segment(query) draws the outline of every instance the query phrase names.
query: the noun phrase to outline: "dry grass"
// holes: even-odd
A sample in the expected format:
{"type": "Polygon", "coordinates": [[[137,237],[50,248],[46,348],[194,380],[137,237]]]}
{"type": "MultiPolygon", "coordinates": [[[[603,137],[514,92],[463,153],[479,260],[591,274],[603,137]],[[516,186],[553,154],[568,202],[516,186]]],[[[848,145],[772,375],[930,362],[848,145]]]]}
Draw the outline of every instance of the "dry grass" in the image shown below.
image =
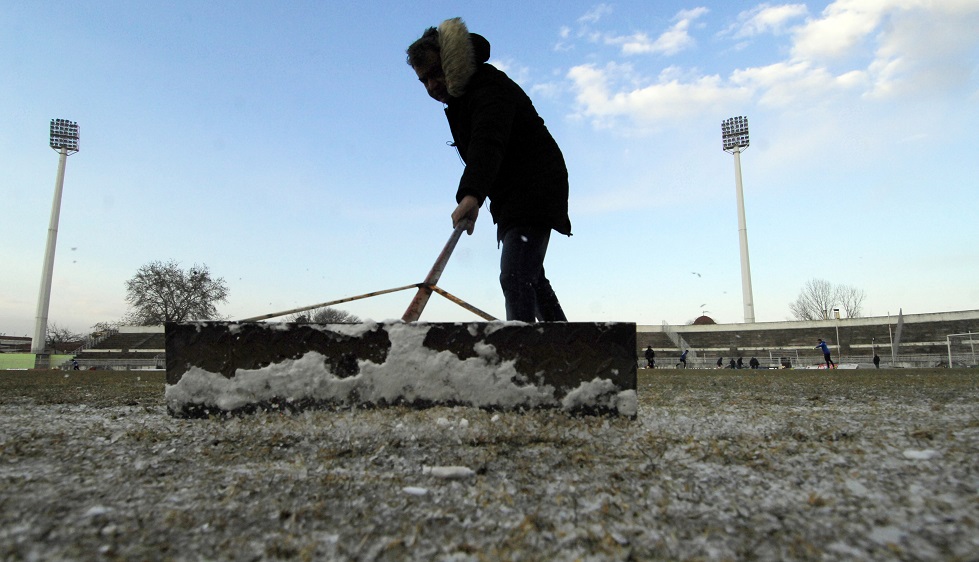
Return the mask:
{"type": "Polygon", "coordinates": [[[571,418],[560,412],[496,413],[463,408],[405,409],[252,415],[230,419],[181,420],[168,417],[163,404],[164,374],[147,372],[0,372],[0,559],[100,559],[481,560],[509,559],[680,560],[969,560],[979,549],[979,496],[975,460],[979,454],[979,370],[810,371],[707,371],[639,370],[640,419],[571,418]],[[423,466],[471,467],[472,478],[446,481],[425,474],[423,466]],[[406,486],[427,490],[422,496],[404,492],[406,486]]]}
{"type": "MultiPolygon", "coordinates": [[[[814,401],[834,399],[872,400],[879,397],[895,400],[929,400],[939,404],[966,393],[976,392],[979,387],[978,369],[954,369],[837,370],[833,371],[801,369],[784,371],[678,370],[656,370],[640,369],[638,390],[643,404],[649,407],[663,407],[675,405],[677,399],[691,399],[691,395],[718,395],[731,394],[762,402],[786,395],[803,395],[814,401]]],[[[0,370],[0,404],[29,399],[38,404],[84,404],[94,407],[133,405],[163,405],[164,372],[154,371],[43,371],[0,370]]]]}
{"type": "Polygon", "coordinates": [[[132,405],[162,405],[165,373],[154,371],[62,371],[58,370],[28,371],[0,371],[0,404],[30,400],[37,404],[57,404],[74,405],[83,404],[97,408],[132,405]]]}

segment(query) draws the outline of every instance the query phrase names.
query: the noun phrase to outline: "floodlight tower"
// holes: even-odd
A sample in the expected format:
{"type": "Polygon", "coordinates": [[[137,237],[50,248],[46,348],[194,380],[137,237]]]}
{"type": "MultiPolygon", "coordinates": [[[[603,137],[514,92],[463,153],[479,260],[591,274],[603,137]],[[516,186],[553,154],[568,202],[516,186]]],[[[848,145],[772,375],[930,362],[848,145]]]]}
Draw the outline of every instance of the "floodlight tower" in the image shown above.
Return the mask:
{"type": "Polygon", "coordinates": [[[46,333],[56,245],[64,178],[67,156],[79,151],[79,129],[77,123],[63,119],[52,119],[50,123],[50,147],[59,153],[59,162],[54,196],[50,218],[47,242],[42,272],[42,277],[38,301],[34,336],[32,342],[32,353],[36,354],[35,367],[44,368],[49,367],[49,356],[46,349],[46,333]]]}
{"type": "Polygon", "coordinates": [[[743,116],[728,118],[721,122],[723,150],[734,154],[734,160],[739,230],[744,316],[745,323],[754,323],[755,319],[752,291],[747,235],[741,172],[740,153],[749,146],[748,118],[743,116]]]}

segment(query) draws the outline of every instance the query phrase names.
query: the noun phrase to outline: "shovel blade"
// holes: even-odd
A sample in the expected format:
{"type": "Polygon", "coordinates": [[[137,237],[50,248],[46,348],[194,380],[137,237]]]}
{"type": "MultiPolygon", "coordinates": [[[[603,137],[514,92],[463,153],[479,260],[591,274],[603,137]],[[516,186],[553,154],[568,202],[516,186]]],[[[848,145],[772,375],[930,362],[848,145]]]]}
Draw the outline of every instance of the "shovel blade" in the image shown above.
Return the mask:
{"type": "Polygon", "coordinates": [[[167,406],[173,416],[195,417],[273,409],[346,408],[355,407],[460,405],[501,410],[556,408],[575,413],[636,416],[636,335],[634,323],[550,323],[528,324],[516,322],[303,324],[275,323],[194,322],[166,324],[167,406]]]}

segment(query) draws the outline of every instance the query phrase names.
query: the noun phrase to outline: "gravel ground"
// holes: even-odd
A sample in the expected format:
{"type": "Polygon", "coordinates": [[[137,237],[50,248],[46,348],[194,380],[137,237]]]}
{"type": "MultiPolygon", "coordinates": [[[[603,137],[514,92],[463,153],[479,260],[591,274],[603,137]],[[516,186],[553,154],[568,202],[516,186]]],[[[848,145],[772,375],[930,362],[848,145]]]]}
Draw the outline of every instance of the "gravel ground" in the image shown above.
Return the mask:
{"type": "Polygon", "coordinates": [[[295,415],[261,414],[226,419],[184,420],[169,417],[164,406],[162,373],[0,373],[0,557],[4,560],[850,560],[979,560],[979,372],[973,370],[816,372],[640,371],[639,419],[572,417],[552,411],[521,413],[455,408],[318,411],[295,415]]]}

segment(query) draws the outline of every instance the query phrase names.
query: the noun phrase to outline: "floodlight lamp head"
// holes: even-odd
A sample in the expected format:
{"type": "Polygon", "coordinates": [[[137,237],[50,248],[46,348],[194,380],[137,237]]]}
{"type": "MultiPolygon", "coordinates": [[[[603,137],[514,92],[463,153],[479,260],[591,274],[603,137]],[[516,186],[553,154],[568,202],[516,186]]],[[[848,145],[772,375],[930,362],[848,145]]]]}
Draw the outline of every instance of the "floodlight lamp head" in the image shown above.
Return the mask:
{"type": "Polygon", "coordinates": [[[63,148],[69,155],[79,151],[79,128],[77,122],[70,121],[65,119],[52,119],[50,123],[50,148],[60,152],[63,148]]]}
{"type": "Polygon", "coordinates": [[[749,140],[748,119],[744,116],[737,116],[725,120],[721,122],[723,150],[727,152],[739,152],[743,149],[749,147],[749,140]]]}

